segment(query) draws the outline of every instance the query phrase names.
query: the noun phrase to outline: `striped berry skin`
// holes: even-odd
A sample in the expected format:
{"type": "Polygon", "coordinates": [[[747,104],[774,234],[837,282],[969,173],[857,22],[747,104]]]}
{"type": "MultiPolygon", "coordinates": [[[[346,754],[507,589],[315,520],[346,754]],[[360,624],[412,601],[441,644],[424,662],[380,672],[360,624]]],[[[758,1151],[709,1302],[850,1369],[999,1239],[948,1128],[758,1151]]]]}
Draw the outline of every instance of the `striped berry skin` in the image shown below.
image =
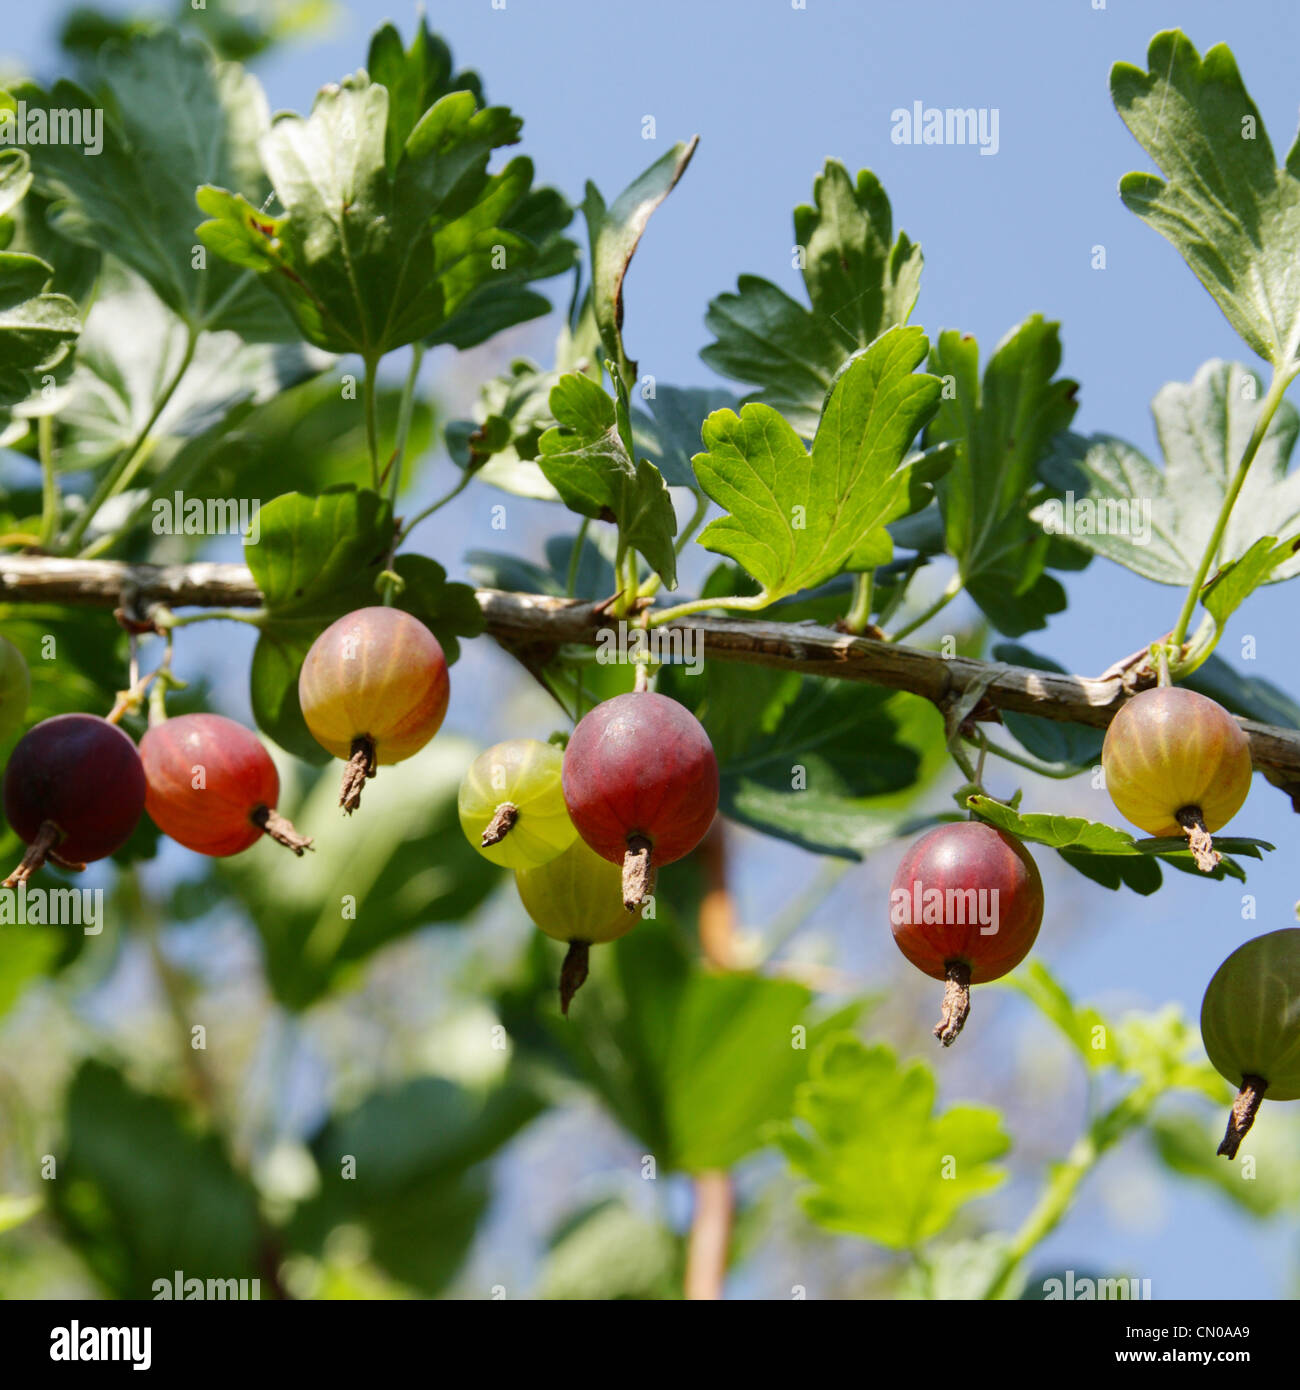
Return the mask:
{"type": "Polygon", "coordinates": [[[520,899],[533,922],[545,935],[563,942],[607,943],[624,935],[634,927],[640,918],[625,911],[621,891],[621,869],[598,855],[579,839],[575,839],[568,849],[542,866],[516,871],[515,877],[520,899]]]}
{"type": "Polygon", "coordinates": [[[563,751],[554,745],[525,737],[500,742],[479,755],[469,768],[458,792],[459,821],[469,843],[490,861],[511,869],[533,869],[554,859],[572,844],[577,834],[565,805],[561,784],[563,751]]]}
{"type": "Polygon", "coordinates": [[[349,759],[356,739],[369,739],[379,764],[393,764],[408,758],[425,746],[441,726],[449,700],[449,678],[444,653],[434,634],[417,619],[398,609],[375,605],[355,611],[337,620],[318,637],[306,656],[299,678],[299,700],[308,728],[319,743],[337,758],[349,759]]]}
{"type": "Polygon", "coordinates": [[[1236,949],[1219,967],[1208,986],[1202,1004],[1200,1024],[1206,1051],[1214,1068],[1234,1086],[1240,1086],[1245,1076],[1254,1075],[1266,1080],[1268,1100],[1300,1100],[1300,928],[1287,928],[1256,937],[1236,949]]]}
{"type": "Polygon", "coordinates": [[[1181,837],[1186,827],[1178,818],[1179,811],[1198,810],[1206,831],[1213,833],[1227,824],[1242,806],[1250,789],[1252,769],[1249,742],[1237,721],[1215,701],[1183,687],[1169,686],[1143,691],[1123,705],[1107,730],[1101,757],[1108,791],[1118,812],[1152,837],[1181,837]]]}
{"type": "Polygon", "coordinates": [[[1217,1154],[1232,1160],[1253,1124],[1263,1100],[1282,1101],[1300,1099],[1300,929],[1290,928],[1268,933],[1242,944],[1222,963],[1211,980],[1202,1003],[1200,1023],[1205,1050],[1214,1068],[1238,1090],[1217,1154]]]}
{"type": "Polygon", "coordinates": [[[894,940],[906,958],[923,973],[942,981],[953,961],[967,965],[971,984],[996,980],[1016,967],[1032,949],[1042,921],[1045,900],[1040,875],[1028,851],[1014,836],[981,822],[968,821],[940,826],[917,841],[906,853],[891,884],[890,917],[894,940]]]}
{"type": "Polygon", "coordinates": [[[265,829],[252,818],[258,811],[276,808],[280,789],[278,772],[265,748],[253,732],[234,721],[216,714],[198,713],[174,717],[150,728],[141,740],[140,753],[147,781],[146,808],[159,830],[190,850],[214,857],[228,857],[248,848],[262,838],[265,829]]]}
{"type": "Polygon", "coordinates": [[[592,709],[578,724],[565,751],[563,770],[564,797],[578,833],[599,855],[613,862],[623,862],[633,836],[649,840],[655,864],[662,865],[682,858],[699,844],[715,817],[719,794],[719,771],[713,748],[703,727],[685,707],[666,696],[648,691],[615,696],[592,709]]]}

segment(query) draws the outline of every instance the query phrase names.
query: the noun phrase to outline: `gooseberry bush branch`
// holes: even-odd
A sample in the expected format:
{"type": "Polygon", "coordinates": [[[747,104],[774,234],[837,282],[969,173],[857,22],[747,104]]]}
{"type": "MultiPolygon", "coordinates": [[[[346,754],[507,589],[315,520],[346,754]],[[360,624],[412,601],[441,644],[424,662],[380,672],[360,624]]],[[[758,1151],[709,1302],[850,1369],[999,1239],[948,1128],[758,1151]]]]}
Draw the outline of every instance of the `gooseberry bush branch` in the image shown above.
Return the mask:
{"type": "MultiPolygon", "coordinates": [[[[1008,976],[1117,1092],[1078,1139],[962,1296],[1010,1297],[1106,1152],[1155,1126],[1166,1094],[1290,1099],[1291,935],[1243,945],[1214,977],[1201,1025],[1212,1068],[1176,1011],[1110,1024],[1075,1003],[1031,955],[1059,875],[1143,899],[1174,873],[1238,881],[1272,847],[1252,834],[1225,834],[1257,770],[1300,806],[1300,705],[1213,654],[1227,623],[1258,588],[1300,574],[1300,487],[1288,466],[1300,419],[1285,393],[1300,369],[1296,152],[1279,168],[1266,138],[1239,139],[1253,106],[1226,48],[1199,55],[1181,32],[1156,35],[1144,68],[1115,66],[1115,106],[1161,174],[1125,175],[1120,196],[1179,251],[1272,378],[1217,360],[1156,397],[1159,466],[1117,436],[1072,433],[1081,385],[1062,375],[1061,325],[1032,313],[993,344],[912,323],[924,261],[874,174],[827,160],[793,218],[803,299],[752,273],[708,303],[703,364],[733,387],[674,387],[643,368],[624,339],[645,312],[627,286],[635,252],[696,155],[697,137],[677,142],[610,201],[586,184],[584,248],[569,234],[576,210],[514,149],[525,128],[421,21],[409,43],[390,25],[373,35],[365,68],[321,89],[309,113],[275,115],[246,69],[170,28],[128,35],[93,77],[110,118],[102,166],[37,143],[0,165],[0,224],[18,327],[0,323],[0,402],[14,483],[0,502],[0,733],[6,758],[4,853],[23,857],[15,881],[92,862],[149,859],[164,834],[202,862],[175,896],[177,914],[229,894],[256,930],[269,996],[295,1013],[338,998],[374,953],[433,923],[464,922],[512,874],[511,914],[542,932],[508,978],[483,969],[479,984],[515,1050],[483,1095],[425,1077],[331,1115],[310,1137],[314,1195],[264,1203],[218,1103],[216,1148],[195,1148],[185,1108],[139,1092],[116,1066],[83,1067],[67,1101],[74,1182],[118,1206],[91,1154],[104,1121],[165,1136],[190,1172],[253,1212],[257,1239],[328,1269],[335,1229],[363,1227],[385,1279],[435,1293],[461,1264],[486,1192],[481,1166],[553,1101],[550,1073],[584,1084],[655,1164],[691,1183],[697,1208],[686,1250],[673,1234],[672,1291],[717,1298],[724,1292],[741,1163],[768,1144],[782,1148],[813,1222],[914,1256],[936,1298],[958,1278],[946,1244],[964,1208],[1004,1181],[1011,1138],[990,1106],[935,1104],[936,1069],[861,1035],[876,1028],[865,996],[835,1009],[771,956],[746,958],[714,815],[824,857],[811,897],[853,862],[899,850],[898,874],[872,924],[943,991],[938,1043],[982,1046],[984,986],[1008,976]],[[1186,593],[1176,624],[1095,678],[1073,674],[1022,645],[1079,595],[1063,581],[1098,557],[1186,593]],[[443,725],[463,644],[485,634],[513,656],[574,727],[475,749],[443,725]],[[436,435],[421,368],[552,311],[539,286],[574,275],[549,365],[517,359],[436,435]],[[428,517],[490,497],[566,519],[538,563],[512,552],[434,557],[408,544],[428,517]],[[250,730],[214,712],[187,668],[211,619],[251,625],[250,730]],[[1084,816],[1056,785],[991,796],[988,757],[1059,784],[1101,768],[1112,803],[1142,835],[1084,816]],[[244,533],[244,565],[209,560],[208,508],[274,489],[244,533]],[[1146,504],[1161,510],[1152,536],[1077,524],[1065,507],[1146,504]],[[1268,1022],[1268,1057],[1244,1056],[1231,1026],[1244,1007],[1268,1022]],[[988,934],[948,905],[969,893],[1002,904],[988,934]],[[934,811],[930,795],[956,764],[958,810],[934,811]],[[420,493],[441,443],[456,478],[420,493]],[[916,598],[919,574],[955,571],[931,601],[916,598]],[[357,1188],[336,1179],[340,1156],[364,1152],[357,1188]],[[138,652],[160,637],[165,655],[141,677],[138,652]],[[158,195],[148,172],[164,170],[180,197],[158,195]],[[184,486],[205,524],[187,529],[184,486]],[[918,637],[943,612],[953,632],[918,637]],[[333,756],[343,781],[311,771],[333,756]]],[[[193,1008],[156,938],[150,952],[179,1025],[193,1008]]],[[[74,1202],[56,1218],[94,1257],[106,1240],[74,1202]]],[[[32,110],[78,93],[17,86],[32,110]]]]}

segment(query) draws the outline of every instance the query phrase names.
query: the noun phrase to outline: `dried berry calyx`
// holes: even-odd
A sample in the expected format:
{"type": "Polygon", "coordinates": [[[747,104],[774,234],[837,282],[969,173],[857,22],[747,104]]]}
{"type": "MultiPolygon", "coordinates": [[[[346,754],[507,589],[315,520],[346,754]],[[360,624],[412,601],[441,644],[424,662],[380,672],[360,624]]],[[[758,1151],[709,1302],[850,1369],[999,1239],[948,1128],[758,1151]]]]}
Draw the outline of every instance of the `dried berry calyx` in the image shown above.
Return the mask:
{"type": "Polygon", "coordinates": [[[1239,810],[1249,792],[1252,769],[1249,742],[1239,723],[1215,701],[1185,688],[1165,686],[1138,693],[1121,708],[1107,731],[1101,755],[1107,788],[1118,811],[1128,820],[1154,837],[1185,837],[1198,868],[1209,873],[1222,858],[1212,845],[1212,835],[1228,823],[1239,810]]]}
{"type": "Polygon", "coordinates": [[[463,779],[458,796],[458,810],[461,827],[469,843],[490,861],[512,869],[535,868],[556,857],[572,844],[577,834],[566,807],[561,784],[563,752],[553,745],[528,738],[516,738],[494,745],[476,758],[463,779]]]}
{"type": "Polygon", "coordinates": [[[691,852],[707,832],[716,814],[719,792],[718,765],[708,735],[697,719],[678,702],[653,692],[635,692],[608,700],[591,710],[576,726],[563,757],[563,791],[568,810],[581,838],[602,857],[623,867],[623,900],[628,911],[637,908],[653,890],[655,870],[691,852]]]}
{"type": "Polygon", "coordinates": [[[15,746],[5,771],[3,786],[4,811],[9,824],[28,847],[20,865],[3,881],[6,888],[28,878],[48,860],[76,869],[112,854],[129,839],[145,807],[146,779],[135,744],[121,729],[99,717],[83,713],[54,716],[34,726],[15,746]]]}
{"type": "Polygon", "coordinates": [[[1241,945],[1221,964],[1206,989],[1200,1020],[1203,1042],[1212,1065],[1238,1092],[1218,1154],[1232,1159],[1256,1118],[1262,1100],[1283,1101],[1300,1098],[1300,929],[1288,928],[1260,936],[1241,945]]]}
{"type": "Polygon", "coordinates": [[[396,608],[376,606],[357,610],[334,622],[312,644],[299,675],[298,694],[304,719],[314,738],[328,751],[346,762],[339,803],[349,814],[360,806],[361,790],[381,765],[401,762],[423,748],[441,727],[449,699],[449,680],[444,652],[433,633],[419,620],[396,608]]]}
{"type": "Polygon", "coordinates": [[[171,718],[151,726],[141,741],[140,754],[147,781],[146,808],[159,829],[175,841],[196,852],[217,857],[236,855],[266,835],[300,856],[313,845],[276,811],[280,789],[278,771],[261,741],[249,729],[221,715],[198,713],[171,718]]]}
{"type": "Polygon", "coordinates": [[[896,945],[915,967],[945,985],[941,1017],[933,1032],[945,1047],[953,1044],[970,1014],[970,986],[999,978],[1020,963],[1032,948],[1041,924],[1044,904],[1042,884],[1036,865],[1023,844],[1009,834],[976,820],[939,826],[910,847],[896,873],[890,889],[890,923],[896,945]]]}
{"type": "Polygon", "coordinates": [[[610,942],[628,933],[639,919],[624,909],[620,868],[592,851],[581,839],[575,838],[564,852],[540,866],[516,871],[515,878],[520,898],[530,917],[543,933],[570,946],[561,971],[560,996],[562,1011],[567,1014],[573,995],[587,978],[590,945],[610,942]]]}

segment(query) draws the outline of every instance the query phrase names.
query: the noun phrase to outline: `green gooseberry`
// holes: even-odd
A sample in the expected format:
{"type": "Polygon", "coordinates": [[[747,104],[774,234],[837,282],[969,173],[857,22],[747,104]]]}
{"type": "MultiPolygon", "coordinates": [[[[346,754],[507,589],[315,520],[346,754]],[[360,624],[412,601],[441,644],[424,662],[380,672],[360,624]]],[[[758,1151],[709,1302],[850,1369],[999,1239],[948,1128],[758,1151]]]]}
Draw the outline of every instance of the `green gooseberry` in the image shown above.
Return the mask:
{"type": "Polygon", "coordinates": [[[1300,1098],[1300,928],[1288,928],[1266,934],[1245,942],[1220,965],[1206,990],[1201,1011],[1201,1033],[1210,1062],[1225,1079],[1239,1088],[1219,1154],[1233,1159],[1264,1098],[1281,1101],[1300,1098]]]}

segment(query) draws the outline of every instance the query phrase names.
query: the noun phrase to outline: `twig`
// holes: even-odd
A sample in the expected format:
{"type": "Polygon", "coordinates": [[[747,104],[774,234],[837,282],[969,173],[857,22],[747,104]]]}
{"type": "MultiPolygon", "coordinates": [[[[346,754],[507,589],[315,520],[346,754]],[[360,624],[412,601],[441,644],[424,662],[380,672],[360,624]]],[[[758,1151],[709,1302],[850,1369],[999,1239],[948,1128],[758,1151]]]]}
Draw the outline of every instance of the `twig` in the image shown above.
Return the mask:
{"type": "MultiPolygon", "coordinates": [[[[994,708],[1105,728],[1132,692],[1154,680],[1122,663],[1108,676],[1093,678],[975,660],[838,632],[814,625],[698,616],[679,619],[673,626],[700,637],[705,659],[739,662],[867,683],[913,692],[940,704],[959,697],[971,687],[984,684],[983,700],[994,708]]],[[[68,604],[112,609],[119,606],[123,589],[132,587],[141,606],[158,601],[170,607],[257,608],[264,600],[246,566],[208,563],[168,567],[32,556],[0,556],[0,602],[68,604]]],[[[490,634],[507,646],[597,645],[610,620],[597,603],[481,588],[476,594],[490,634]]],[[[1238,718],[1250,741],[1254,766],[1282,786],[1300,788],[1300,731],[1238,718]]]]}

